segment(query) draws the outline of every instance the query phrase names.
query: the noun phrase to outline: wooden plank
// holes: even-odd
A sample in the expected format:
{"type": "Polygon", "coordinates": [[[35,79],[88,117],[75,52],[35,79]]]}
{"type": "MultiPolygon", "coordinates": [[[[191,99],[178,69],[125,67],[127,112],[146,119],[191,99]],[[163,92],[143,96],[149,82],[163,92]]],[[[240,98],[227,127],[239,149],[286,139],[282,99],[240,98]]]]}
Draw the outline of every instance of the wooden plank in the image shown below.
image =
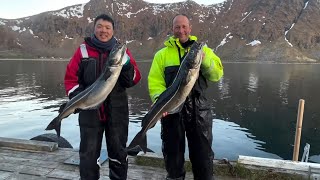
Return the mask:
{"type": "Polygon", "coordinates": [[[44,177],[31,175],[23,174],[14,174],[12,175],[8,178],[5,180],[48,180],[44,177]]]}
{"type": "MultiPolygon", "coordinates": [[[[78,153],[75,154],[71,157],[64,161],[65,164],[75,165],[79,166],[80,164],[80,158],[78,153]]],[[[99,161],[100,165],[103,165],[104,163],[108,158],[107,151],[106,149],[102,149],[100,153],[100,157],[99,161]]]]}
{"type": "MultiPolygon", "coordinates": [[[[0,179],[6,179],[14,174],[12,173],[14,172],[9,172],[0,170],[0,179]]],[[[1,167],[1,163],[0,165],[1,167]]]]}
{"type": "Polygon", "coordinates": [[[44,161],[29,159],[13,157],[6,156],[2,156],[1,159],[1,163],[13,164],[20,165],[24,165],[40,167],[52,168],[56,168],[60,163],[59,162],[49,161],[44,161]]]}
{"type": "Polygon", "coordinates": [[[7,156],[21,158],[39,160],[46,161],[59,162],[63,161],[69,158],[73,155],[77,153],[76,152],[70,151],[66,151],[63,149],[58,149],[58,150],[53,152],[37,151],[38,152],[32,151],[27,151],[15,149],[0,148],[0,157],[3,156],[7,156]]]}
{"type": "MultiPolygon", "coordinates": [[[[320,168],[318,167],[310,166],[310,171],[308,172],[313,173],[317,173],[320,177],[320,168]]],[[[318,180],[320,179],[319,177],[318,180]]]]}
{"type": "Polygon", "coordinates": [[[300,162],[296,162],[288,160],[273,159],[256,157],[247,156],[243,156],[239,155],[238,162],[238,163],[248,165],[252,165],[261,167],[265,167],[281,169],[297,171],[309,172],[309,170],[310,168],[315,170],[316,169],[320,169],[320,164],[316,163],[300,162]]]}
{"type": "Polygon", "coordinates": [[[50,168],[42,167],[37,167],[25,165],[20,165],[19,170],[18,169],[19,174],[33,175],[38,176],[44,176],[46,175],[54,169],[50,168]]]}
{"type": "Polygon", "coordinates": [[[42,151],[47,151],[51,152],[57,150],[58,148],[58,144],[54,142],[35,141],[33,140],[26,140],[11,138],[0,137],[0,147],[7,147],[21,149],[27,150],[42,151]]]}
{"type": "MultiPolygon", "coordinates": [[[[110,180],[109,176],[106,176],[100,175],[100,179],[98,180],[110,180]]],[[[129,180],[128,177],[127,180],[129,180]]]]}
{"type": "Polygon", "coordinates": [[[15,164],[11,164],[5,163],[0,162],[0,172],[3,171],[10,172],[14,172],[18,171],[19,167],[15,164]]]}
{"type": "MultiPolygon", "coordinates": [[[[101,168],[100,171],[100,175],[103,176],[109,176],[109,168],[103,167],[105,168],[101,168]]],[[[129,168],[128,170],[128,175],[129,173],[129,168]]]]}
{"type": "Polygon", "coordinates": [[[49,173],[49,172],[53,170],[52,168],[41,167],[37,167],[26,165],[13,164],[7,163],[0,163],[0,172],[3,171],[15,173],[31,175],[38,176],[44,176],[49,173]]]}
{"type": "Polygon", "coordinates": [[[54,169],[69,171],[78,171],[79,167],[78,166],[63,164],[64,163],[60,163],[59,166],[58,166],[54,169]]]}
{"type": "Polygon", "coordinates": [[[56,170],[54,170],[47,175],[46,177],[51,178],[67,179],[78,179],[80,178],[79,171],[69,171],[54,169],[56,170]]]}

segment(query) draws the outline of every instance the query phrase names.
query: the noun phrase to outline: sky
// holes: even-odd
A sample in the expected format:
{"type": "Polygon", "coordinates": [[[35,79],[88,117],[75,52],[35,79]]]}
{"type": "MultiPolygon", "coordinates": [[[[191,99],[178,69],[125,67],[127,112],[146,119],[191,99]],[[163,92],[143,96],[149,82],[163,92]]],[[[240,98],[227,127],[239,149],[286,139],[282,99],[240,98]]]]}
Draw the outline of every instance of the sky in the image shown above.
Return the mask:
{"type": "MultiPolygon", "coordinates": [[[[89,0],[0,0],[0,18],[7,19],[13,19],[30,16],[33,15],[38,14],[42,12],[57,10],[71,5],[80,4],[89,2],[89,0]]],[[[225,1],[223,0],[192,0],[200,4],[202,4],[207,5],[219,3],[225,1]]],[[[169,3],[185,1],[183,0],[144,0],[151,3],[169,3]]]]}

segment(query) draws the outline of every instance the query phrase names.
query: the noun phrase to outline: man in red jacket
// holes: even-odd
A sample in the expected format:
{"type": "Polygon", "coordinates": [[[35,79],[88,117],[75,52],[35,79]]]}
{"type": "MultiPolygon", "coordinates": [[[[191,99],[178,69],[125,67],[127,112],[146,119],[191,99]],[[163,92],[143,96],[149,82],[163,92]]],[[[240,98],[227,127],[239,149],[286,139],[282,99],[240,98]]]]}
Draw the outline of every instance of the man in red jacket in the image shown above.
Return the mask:
{"type": "MultiPolygon", "coordinates": [[[[126,145],[127,141],[128,133],[129,116],[128,103],[126,88],[132,87],[140,81],[141,77],[140,73],[137,67],[136,62],[127,48],[126,52],[129,57],[127,62],[123,67],[118,80],[114,88],[98,110],[84,110],[79,112],[80,140],[81,138],[79,151],[80,159],[80,173],[81,179],[97,180],[100,177],[98,160],[100,153],[103,135],[105,133],[107,148],[109,159],[109,175],[110,179],[125,180],[127,177],[127,170],[128,166],[126,145]]],[[[90,37],[86,37],[85,40],[75,52],[67,67],[64,81],[67,94],[70,99],[94,83],[103,70],[103,67],[107,60],[111,49],[118,42],[114,36],[114,22],[112,18],[105,14],[101,14],[95,18],[94,25],[94,34],[90,37]]]]}

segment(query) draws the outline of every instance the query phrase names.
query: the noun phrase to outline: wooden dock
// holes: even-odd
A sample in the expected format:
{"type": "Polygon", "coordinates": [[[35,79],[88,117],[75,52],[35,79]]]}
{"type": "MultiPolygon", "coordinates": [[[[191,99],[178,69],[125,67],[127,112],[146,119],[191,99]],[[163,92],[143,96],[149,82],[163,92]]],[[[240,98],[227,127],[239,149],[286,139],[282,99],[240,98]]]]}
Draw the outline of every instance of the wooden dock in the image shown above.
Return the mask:
{"type": "MultiPolygon", "coordinates": [[[[59,148],[57,143],[53,142],[48,142],[7,138],[0,138],[0,180],[42,180],[46,179],[53,180],[64,179],[71,180],[80,179],[78,167],[79,158],[77,149],[65,148],[59,148]]],[[[214,171],[216,180],[254,179],[264,180],[275,179],[292,179],[294,180],[307,179],[320,180],[320,164],[303,162],[296,162],[285,160],[273,159],[245,156],[239,156],[238,162],[229,162],[226,160],[214,160],[214,171]]],[[[153,154],[144,154],[133,157],[129,156],[128,180],[165,180],[166,172],[163,166],[163,158],[153,154]]],[[[107,160],[102,165],[100,170],[101,180],[108,180],[109,169],[107,160]]],[[[186,180],[193,179],[189,161],[186,161],[186,167],[187,171],[186,180]]],[[[107,159],[106,155],[103,159],[107,159]]]]}
{"type": "MultiPolygon", "coordinates": [[[[8,138],[0,138],[0,180],[23,180],[30,179],[34,180],[51,179],[51,180],[58,179],[78,179],[80,178],[77,164],[75,165],[66,164],[64,163],[72,158],[78,157],[78,151],[74,149],[62,148],[58,148],[57,144],[53,142],[45,142],[28,140],[24,140],[8,138]]],[[[166,171],[162,168],[160,168],[137,165],[135,157],[129,157],[128,180],[165,180],[166,171]]],[[[100,170],[101,174],[101,180],[109,179],[108,175],[109,171],[108,166],[108,162],[104,162],[102,165],[100,170]]],[[[216,179],[226,180],[239,179],[230,177],[218,176],[216,179]]],[[[187,179],[193,179],[192,173],[188,172],[186,178],[187,179]]]]}

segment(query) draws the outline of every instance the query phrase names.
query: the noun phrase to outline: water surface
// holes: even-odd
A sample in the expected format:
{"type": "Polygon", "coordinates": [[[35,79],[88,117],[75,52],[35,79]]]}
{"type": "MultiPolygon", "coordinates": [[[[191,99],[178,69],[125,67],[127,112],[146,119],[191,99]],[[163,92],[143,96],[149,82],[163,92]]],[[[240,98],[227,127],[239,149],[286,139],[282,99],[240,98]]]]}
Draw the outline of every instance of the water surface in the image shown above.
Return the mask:
{"type": "MultiPolygon", "coordinates": [[[[300,159],[303,152],[303,148],[306,143],[311,144],[310,160],[320,163],[320,144],[319,139],[320,115],[318,110],[320,99],[317,93],[320,87],[320,65],[316,64],[265,64],[243,63],[224,63],[225,75],[218,83],[209,83],[207,94],[214,114],[213,125],[213,147],[216,159],[227,158],[235,161],[239,155],[245,155],[284,159],[292,159],[298,105],[299,99],[305,99],[305,109],[301,140],[300,159]]],[[[67,61],[50,61],[8,60],[0,62],[0,137],[7,137],[28,139],[41,134],[55,132],[44,130],[48,123],[58,114],[57,110],[60,104],[67,100],[63,84],[63,79],[67,61]]],[[[148,111],[151,104],[147,89],[147,76],[150,66],[150,62],[137,62],[142,74],[142,81],[134,87],[128,90],[130,113],[129,136],[129,142],[140,129],[142,116],[148,111]]],[[[72,115],[62,121],[61,135],[65,138],[77,149],[79,145],[79,131],[77,119],[77,115],[72,115]]],[[[148,132],[148,146],[157,153],[161,155],[160,122],[148,132]]]]}

